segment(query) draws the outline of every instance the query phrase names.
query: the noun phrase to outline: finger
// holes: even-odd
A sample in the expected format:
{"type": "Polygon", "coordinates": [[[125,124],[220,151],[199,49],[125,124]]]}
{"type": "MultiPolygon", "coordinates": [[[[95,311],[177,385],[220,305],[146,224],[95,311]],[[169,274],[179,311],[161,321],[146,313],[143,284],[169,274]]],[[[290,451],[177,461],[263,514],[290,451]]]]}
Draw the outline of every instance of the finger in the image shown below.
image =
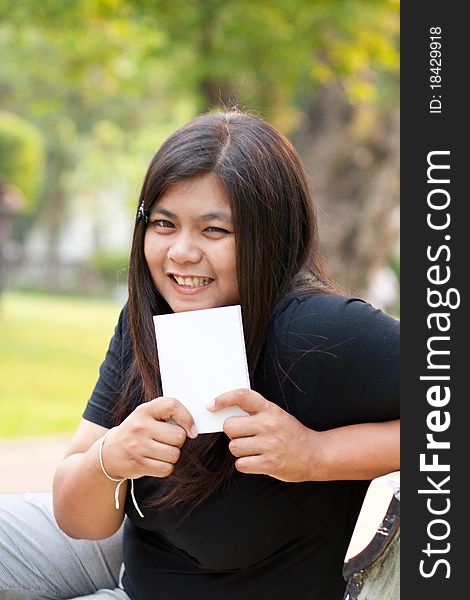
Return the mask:
{"type": "Polygon", "coordinates": [[[248,474],[269,474],[268,470],[265,466],[262,455],[258,456],[251,456],[239,458],[235,461],[235,466],[237,470],[243,473],[248,474]]]}
{"type": "Polygon", "coordinates": [[[160,461],[172,464],[176,464],[180,457],[181,452],[179,448],[172,445],[165,444],[157,441],[153,442],[148,450],[145,454],[145,457],[155,461],[160,461]]]}
{"type": "Polygon", "coordinates": [[[249,415],[245,417],[229,417],[224,421],[223,430],[230,439],[247,437],[249,436],[253,436],[262,432],[263,428],[263,416],[259,413],[254,415],[249,415]]]}
{"type": "Polygon", "coordinates": [[[163,421],[173,420],[185,430],[188,437],[193,438],[197,437],[197,430],[194,423],[193,417],[185,406],[175,398],[167,397],[159,397],[147,403],[149,412],[156,420],[163,421]]]}
{"type": "Polygon", "coordinates": [[[174,464],[164,461],[147,458],[142,463],[142,474],[146,476],[162,478],[167,477],[173,472],[174,468],[174,464]]]}
{"type": "Polygon", "coordinates": [[[228,407],[237,406],[243,410],[250,414],[255,414],[266,409],[269,403],[261,394],[250,389],[240,388],[223,393],[214,399],[207,407],[208,410],[215,411],[228,407]]]}
{"type": "Polygon", "coordinates": [[[175,423],[161,422],[153,423],[150,434],[152,439],[157,442],[181,448],[185,442],[187,437],[187,432],[179,425],[175,423]]]}
{"type": "Polygon", "coordinates": [[[260,442],[255,435],[254,437],[237,438],[229,443],[229,449],[233,456],[237,457],[237,458],[249,456],[256,456],[261,454],[262,450],[260,446],[260,442]]]}

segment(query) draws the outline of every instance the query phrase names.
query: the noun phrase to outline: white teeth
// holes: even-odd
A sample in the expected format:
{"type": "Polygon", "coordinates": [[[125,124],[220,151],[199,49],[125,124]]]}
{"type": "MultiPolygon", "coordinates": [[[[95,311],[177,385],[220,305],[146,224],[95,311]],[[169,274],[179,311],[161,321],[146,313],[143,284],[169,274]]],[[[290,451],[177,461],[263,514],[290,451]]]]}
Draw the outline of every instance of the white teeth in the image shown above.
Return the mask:
{"type": "Polygon", "coordinates": [[[206,277],[184,277],[173,275],[174,278],[178,284],[183,286],[190,287],[200,287],[209,284],[213,279],[206,277]]]}

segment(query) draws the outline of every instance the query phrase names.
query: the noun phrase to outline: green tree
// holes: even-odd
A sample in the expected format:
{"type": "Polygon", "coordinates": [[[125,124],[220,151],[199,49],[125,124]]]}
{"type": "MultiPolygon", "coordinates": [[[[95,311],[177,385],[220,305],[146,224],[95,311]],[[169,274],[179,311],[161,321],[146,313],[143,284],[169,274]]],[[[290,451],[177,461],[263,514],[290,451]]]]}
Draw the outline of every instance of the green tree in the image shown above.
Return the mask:
{"type": "Polygon", "coordinates": [[[395,0],[263,0],[245,0],[108,0],[61,2],[52,0],[15,2],[10,0],[0,6],[0,50],[4,67],[0,87],[0,103],[34,120],[46,135],[48,152],[48,185],[42,215],[47,217],[52,250],[68,203],[66,177],[83,157],[81,150],[91,147],[100,122],[112,122],[123,134],[125,150],[142,130],[167,131],[196,113],[216,106],[237,104],[262,114],[294,139],[307,164],[315,193],[324,213],[331,215],[325,226],[339,215],[351,215],[337,220],[340,226],[326,236],[326,251],[336,259],[334,266],[350,286],[365,288],[370,271],[390,253],[390,244],[380,232],[391,223],[391,214],[397,203],[397,139],[399,3],[395,0]],[[366,232],[357,213],[368,215],[373,204],[373,229],[366,232]],[[374,247],[380,249],[373,260],[369,258],[374,247]],[[350,277],[355,273],[364,273],[363,277],[350,277]]]}
{"type": "Polygon", "coordinates": [[[5,184],[16,186],[21,192],[23,200],[22,210],[31,211],[34,207],[43,183],[44,169],[44,151],[42,135],[34,125],[12,113],[0,111],[0,177],[5,184]]]}
{"type": "MultiPolygon", "coordinates": [[[[112,122],[125,133],[128,141],[145,128],[160,125],[165,128],[172,125],[164,105],[170,101],[165,89],[166,65],[156,63],[153,54],[155,47],[159,45],[158,35],[122,14],[112,14],[106,10],[106,2],[89,3],[84,1],[61,3],[47,1],[43,2],[5,3],[0,32],[0,51],[2,55],[2,77],[0,81],[0,101],[3,106],[34,121],[43,133],[46,141],[47,173],[42,197],[37,212],[37,219],[45,230],[49,251],[47,260],[49,285],[53,288],[57,284],[56,266],[60,258],[56,253],[63,223],[67,221],[70,194],[68,180],[95,142],[100,144],[95,135],[101,123],[112,122]]],[[[115,150],[108,147],[109,155],[105,158],[112,167],[115,150]]]]}
{"type": "Polygon", "coordinates": [[[16,213],[30,211],[36,200],[42,182],[43,170],[43,152],[42,139],[40,133],[32,124],[10,113],[0,111],[0,293],[4,287],[7,274],[7,265],[5,257],[5,252],[10,240],[14,217],[16,213]]]}

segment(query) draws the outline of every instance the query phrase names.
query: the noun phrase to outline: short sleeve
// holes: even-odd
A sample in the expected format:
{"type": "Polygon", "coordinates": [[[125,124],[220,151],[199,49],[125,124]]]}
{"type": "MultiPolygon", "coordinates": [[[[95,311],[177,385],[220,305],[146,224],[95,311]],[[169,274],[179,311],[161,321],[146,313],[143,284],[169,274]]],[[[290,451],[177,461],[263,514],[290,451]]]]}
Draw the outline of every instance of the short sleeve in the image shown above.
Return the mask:
{"type": "Polygon", "coordinates": [[[307,426],[321,430],[361,422],[377,422],[399,418],[399,320],[359,299],[320,293],[291,300],[277,316],[268,336],[259,384],[263,394],[292,414],[307,426]]]}
{"type": "Polygon", "coordinates": [[[99,370],[99,376],[92,393],[83,412],[83,418],[99,425],[109,428],[115,426],[114,418],[116,403],[119,401],[123,385],[124,374],[128,371],[132,357],[126,304],[121,312],[106,354],[99,370]]]}

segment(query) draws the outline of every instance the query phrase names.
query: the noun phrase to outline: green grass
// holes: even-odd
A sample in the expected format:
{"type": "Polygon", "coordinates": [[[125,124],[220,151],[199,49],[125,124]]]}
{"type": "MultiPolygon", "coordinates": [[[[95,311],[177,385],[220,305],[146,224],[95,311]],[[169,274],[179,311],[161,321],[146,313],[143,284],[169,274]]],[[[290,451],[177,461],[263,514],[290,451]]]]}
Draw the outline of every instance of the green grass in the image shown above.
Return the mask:
{"type": "Polygon", "coordinates": [[[74,432],[98,376],[98,371],[113,333],[121,306],[116,302],[98,299],[13,293],[9,292],[0,297],[0,438],[74,432]]]}

